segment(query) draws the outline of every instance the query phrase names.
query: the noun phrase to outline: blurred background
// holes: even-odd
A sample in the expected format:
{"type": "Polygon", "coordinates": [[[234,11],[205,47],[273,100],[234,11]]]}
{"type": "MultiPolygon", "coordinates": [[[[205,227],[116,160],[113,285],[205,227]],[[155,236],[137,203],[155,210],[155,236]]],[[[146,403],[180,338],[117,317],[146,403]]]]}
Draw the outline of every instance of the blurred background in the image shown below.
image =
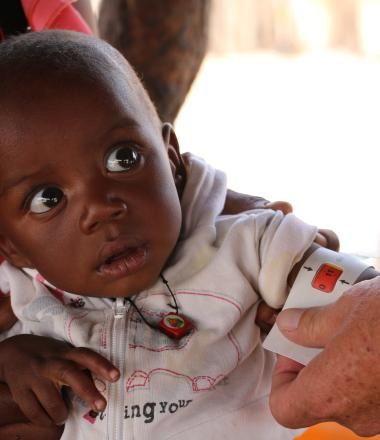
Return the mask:
{"type": "Polygon", "coordinates": [[[282,199],[292,203],[296,214],[305,220],[322,228],[334,228],[341,240],[341,250],[366,257],[380,257],[380,204],[377,199],[380,150],[380,0],[213,0],[210,18],[208,52],[186,101],[176,121],[176,129],[183,151],[190,151],[203,157],[228,174],[229,188],[239,191],[262,196],[272,201],[282,199]]]}

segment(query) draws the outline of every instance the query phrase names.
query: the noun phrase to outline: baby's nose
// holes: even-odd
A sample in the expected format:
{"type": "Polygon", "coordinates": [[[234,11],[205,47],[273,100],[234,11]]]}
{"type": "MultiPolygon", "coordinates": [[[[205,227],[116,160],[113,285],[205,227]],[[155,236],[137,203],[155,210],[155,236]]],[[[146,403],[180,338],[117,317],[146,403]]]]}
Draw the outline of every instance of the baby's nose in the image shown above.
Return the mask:
{"type": "Polygon", "coordinates": [[[105,224],[123,219],[126,215],[128,211],[127,205],[122,199],[112,199],[108,200],[93,202],[86,209],[80,220],[80,224],[82,231],[86,234],[93,233],[105,224]]]}

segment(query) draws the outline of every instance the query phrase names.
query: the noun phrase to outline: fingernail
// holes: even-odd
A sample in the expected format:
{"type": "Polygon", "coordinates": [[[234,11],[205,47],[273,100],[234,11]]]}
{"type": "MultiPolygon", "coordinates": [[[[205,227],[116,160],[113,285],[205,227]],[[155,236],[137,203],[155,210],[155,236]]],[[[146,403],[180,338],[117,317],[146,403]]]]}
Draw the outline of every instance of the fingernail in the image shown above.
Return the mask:
{"type": "Polygon", "coordinates": [[[109,373],[109,375],[111,379],[111,380],[116,381],[119,377],[119,371],[115,369],[113,370],[109,373]]]}
{"type": "Polygon", "coordinates": [[[288,309],[284,310],[279,314],[277,318],[276,323],[280,329],[280,330],[289,331],[293,331],[297,329],[299,324],[299,322],[304,310],[302,309],[288,309]]]}
{"type": "Polygon", "coordinates": [[[94,404],[96,409],[101,412],[102,411],[105,409],[105,402],[103,400],[99,399],[97,400],[96,400],[94,404]]]}

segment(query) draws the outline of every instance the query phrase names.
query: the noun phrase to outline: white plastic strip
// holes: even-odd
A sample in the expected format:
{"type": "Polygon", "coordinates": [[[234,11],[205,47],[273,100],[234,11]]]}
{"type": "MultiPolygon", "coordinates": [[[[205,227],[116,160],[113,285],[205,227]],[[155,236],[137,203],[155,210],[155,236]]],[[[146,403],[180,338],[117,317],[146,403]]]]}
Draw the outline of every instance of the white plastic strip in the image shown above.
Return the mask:
{"type": "MultiPolygon", "coordinates": [[[[311,254],[302,266],[285,303],[283,309],[290,308],[307,308],[326,305],[335,302],[358,278],[363,271],[371,266],[365,262],[357,258],[347,254],[339,253],[321,247],[311,254]]],[[[265,349],[275,352],[297,361],[305,365],[309,363],[321,350],[319,349],[304,347],[296,344],[284,337],[275,324],[265,340],[263,345],[265,349]]]]}

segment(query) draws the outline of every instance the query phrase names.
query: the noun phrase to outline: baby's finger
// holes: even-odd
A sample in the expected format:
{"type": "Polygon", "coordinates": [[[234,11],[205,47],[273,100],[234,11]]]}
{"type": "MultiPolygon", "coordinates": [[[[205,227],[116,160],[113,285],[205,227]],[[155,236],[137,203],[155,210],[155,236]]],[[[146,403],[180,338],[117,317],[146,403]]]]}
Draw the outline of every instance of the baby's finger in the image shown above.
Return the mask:
{"type": "Polygon", "coordinates": [[[73,361],[82,367],[82,368],[90,370],[93,374],[105,380],[110,381],[117,381],[120,376],[119,370],[108,360],[99,354],[89,349],[85,348],[76,348],[69,351],[65,356],[66,359],[73,361]]]}
{"type": "Polygon", "coordinates": [[[15,323],[17,319],[13,312],[10,301],[10,297],[6,297],[2,296],[2,294],[0,291],[0,332],[4,332],[11,328],[15,323]]]}
{"type": "Polygon", "coordinates": [[[84,368],[71,360],[57,360],[55,361],[50,361],[44,369],[43,375],[59,385],[65,385],[71,388],[73,392],[87,403],[93,410],[98,412],[104,410],[106,406],[106,401],[99,391],[97,389],[92,378],[84,368]]]}
{"type": "Polygon", "coordinates": [[[13,398],[19,406],[21,410],[27,418],[29,420],[34,424],[41,426],[51,426],[54,424],[39,402],[37,398],[34,393],[30,390],[24,390],[21,397],[13,398]]]}
{"type": "Polygon", "coordinates": [[[68,410],[63,399],[61,394],[57,388],[52,382],[48,382],[42,386],[40,385],[33,390],[35,394],[41,405],[44,409],[52,421],[57,425],[62,425],[67,418],[68,414],[68,410]]]}
{"type": "Polygon", "coordinates": [[[93,411],[99,412],[104,411],[106,407],[107,403],[105,399],[102,395],[97,389],[92,378],[89,373],[85,370],[71,377],[70,383],[69,385],[74,393],[86,402],[93,411]]]}
{"type": "Polygon", "coordinates": [[[256,323],[264,333],[269,333],[276,320],[277,315],[279,311],[270,307],[265,303],[261,302],[258,307],[256,316],[255,321],[256,323]]]}

